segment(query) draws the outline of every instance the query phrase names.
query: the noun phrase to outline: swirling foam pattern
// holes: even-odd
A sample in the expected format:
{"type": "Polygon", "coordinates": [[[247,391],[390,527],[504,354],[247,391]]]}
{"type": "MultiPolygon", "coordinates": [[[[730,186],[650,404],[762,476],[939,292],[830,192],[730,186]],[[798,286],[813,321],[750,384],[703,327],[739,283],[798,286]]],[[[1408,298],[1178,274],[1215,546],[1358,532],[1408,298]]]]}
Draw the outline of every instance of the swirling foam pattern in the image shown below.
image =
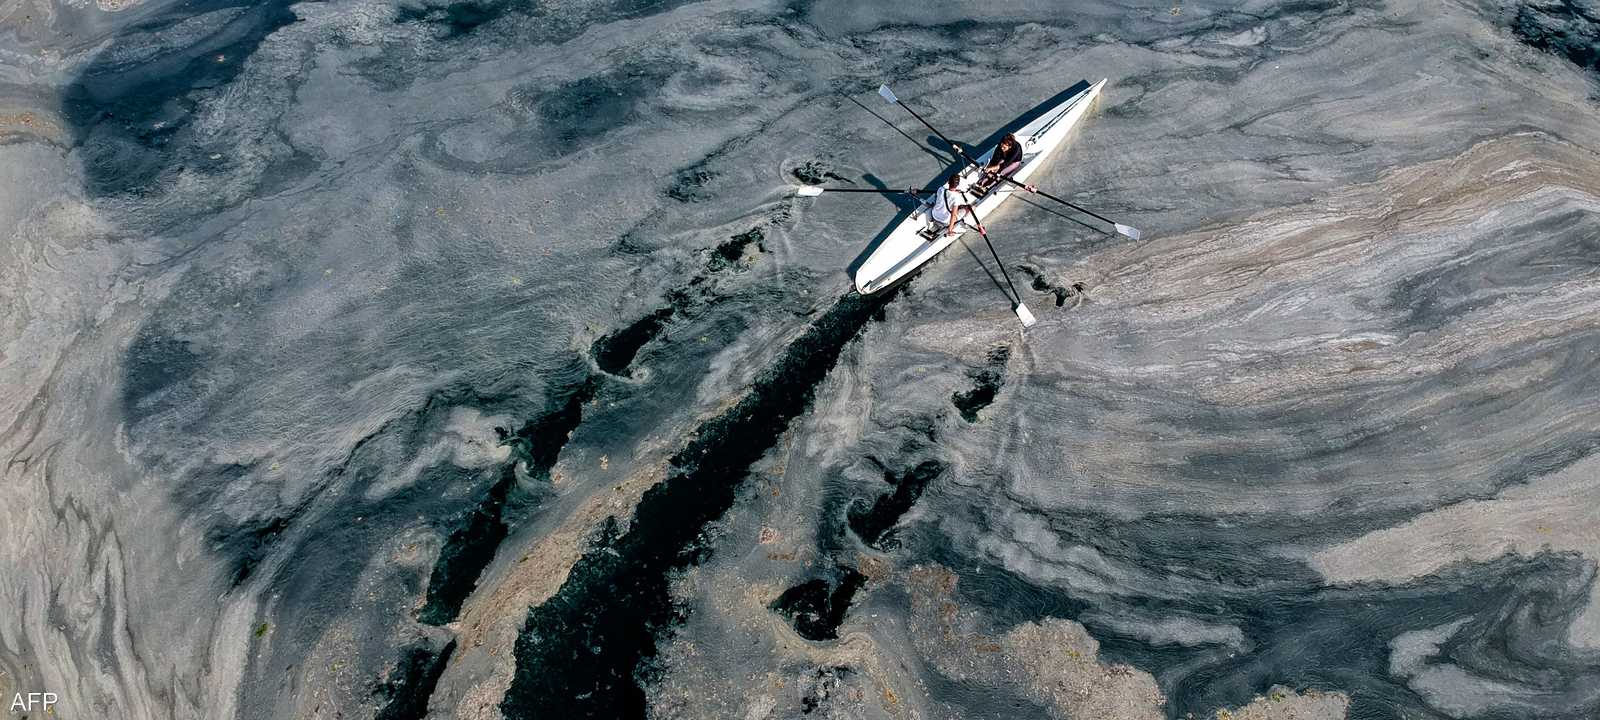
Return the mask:
{"type": "Polygon", "coordinates": [[[56,692],[56,717],[173,718],[871,717],[1594,718],[1600,711],[1600,411],[1599,12],[1588,2],[958,2],[715,0],[352,0],[338,3],[0,0],[0,694],[56,692]],[[884,80],[950,136],[975,142],[1081,78],[1106,78],[1106,94],[1037,183],[1145,232],[1136,243],[1014,201],[988,227],[1040,324],[1020,334],[992,260],[975,245],[956,245],[895,294],[854,298],[842,270],[906,205],[868,193],[795,200],[794,182],[918,188],[950,167],[942,143],[872,93],[884,80]]]}

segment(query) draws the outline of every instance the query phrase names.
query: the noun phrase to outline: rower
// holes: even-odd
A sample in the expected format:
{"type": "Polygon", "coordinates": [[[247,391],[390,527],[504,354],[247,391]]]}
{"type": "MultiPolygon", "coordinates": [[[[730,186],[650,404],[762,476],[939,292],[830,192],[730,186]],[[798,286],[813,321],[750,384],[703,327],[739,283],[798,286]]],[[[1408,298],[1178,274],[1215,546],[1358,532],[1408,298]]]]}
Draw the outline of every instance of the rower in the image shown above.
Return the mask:
{"type": "MultiPolygon", "coordinates": [[[[1001,182],[1001,178],[1008,178],[1019,170],[1023,163],[1022,146],[1013,133],[1006,133],[999,142],[981,170],[983,177],[975,186],[974,192],[981,197],[987,194],[993,187],[1001,182]]],[[[1030,192],[1038,192],[1032,185],[1023,186],[1030,192]]]]}
{"type": "Polygon", "coordinates": [[[961,174],[956,172],[919,208],[918,212],[926,211],[933,224],[922,235],[930,241],[937,237],[939,228],[944,228],[946,237],[956,235],[956,228],[963,214],[972,215],[976,222],[976,218],[972,205],[965,201],[965,193],[960,190],[961,174]]]}

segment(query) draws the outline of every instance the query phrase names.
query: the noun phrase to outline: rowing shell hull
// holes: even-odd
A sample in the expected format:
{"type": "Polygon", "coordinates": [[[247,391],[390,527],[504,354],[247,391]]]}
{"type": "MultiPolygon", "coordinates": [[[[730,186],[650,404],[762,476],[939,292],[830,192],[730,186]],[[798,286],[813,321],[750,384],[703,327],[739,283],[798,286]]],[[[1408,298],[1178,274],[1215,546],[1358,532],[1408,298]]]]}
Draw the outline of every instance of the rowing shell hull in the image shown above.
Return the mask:
{"type": "MultiPolygon", "coordinates": [[[[901,221],[856,270],[853,280],[858,293],[870,294],[891,286],[935,257],[966,232],[964,223],[955,236],[940,235],[933,241],[926,240],[920,233],[929,223],[925,215],[915,214],[901,221]]],[[[1048,160],[1099,95],[1107,80],[1102,80],[1064,101],[1014,133],[1023,147],[1023,166],[1011,177],[1018,182],[1025,182],[1048,160]]],[[[1003,184],[976,203],[976,213],[980,222],[989,216],[1019,188],[1003,184]]],[[[978,178],[978,172],[972,166],[961,170],[960,189],[967,190],[978,178]]],[[[992,146],[979,155],[978,162],[984,164],[995,150],[992,146]]]]}

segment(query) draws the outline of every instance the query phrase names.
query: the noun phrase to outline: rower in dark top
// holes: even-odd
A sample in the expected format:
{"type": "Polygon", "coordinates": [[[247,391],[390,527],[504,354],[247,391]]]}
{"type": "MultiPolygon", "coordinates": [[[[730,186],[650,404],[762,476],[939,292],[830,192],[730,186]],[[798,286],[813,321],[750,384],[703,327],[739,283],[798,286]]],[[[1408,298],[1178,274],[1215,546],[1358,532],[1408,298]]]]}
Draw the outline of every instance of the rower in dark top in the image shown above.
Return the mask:
{"type": "MultiPolygon", "coordinates": [[[[986,195],[990,189],[1001,182],[1000,178],[1009,177],[1018,171],[1024,162],[1021,144],[1012,133],[1007,133],[999,142],[982,168],[983,177],[979,181],[975,189],[978,195],[986,195]]],[[[1032,185],[1023,186],[1030,192],[1038,192],[1032,185]]]]}

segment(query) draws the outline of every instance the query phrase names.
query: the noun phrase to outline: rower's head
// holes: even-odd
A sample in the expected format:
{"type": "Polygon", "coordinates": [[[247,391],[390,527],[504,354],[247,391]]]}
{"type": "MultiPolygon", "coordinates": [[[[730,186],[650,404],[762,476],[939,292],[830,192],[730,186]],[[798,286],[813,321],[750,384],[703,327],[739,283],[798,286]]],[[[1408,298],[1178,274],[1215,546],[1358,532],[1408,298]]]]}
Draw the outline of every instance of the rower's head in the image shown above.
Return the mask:
{"type": "Polygon", "coordinates": [[[959,172],[950,176],[947,181],[947,187],[952,190],[958,189],[959,184],[961,180],[961,176],[959,172]]]}
{"type": "Polygon", "coordinates": [[[1014,134],[1008,133],[1003,136],[999,142],[999,146],[1003,149],[1008,149],[1019,144],[1017,139],[1014,134]]]}

